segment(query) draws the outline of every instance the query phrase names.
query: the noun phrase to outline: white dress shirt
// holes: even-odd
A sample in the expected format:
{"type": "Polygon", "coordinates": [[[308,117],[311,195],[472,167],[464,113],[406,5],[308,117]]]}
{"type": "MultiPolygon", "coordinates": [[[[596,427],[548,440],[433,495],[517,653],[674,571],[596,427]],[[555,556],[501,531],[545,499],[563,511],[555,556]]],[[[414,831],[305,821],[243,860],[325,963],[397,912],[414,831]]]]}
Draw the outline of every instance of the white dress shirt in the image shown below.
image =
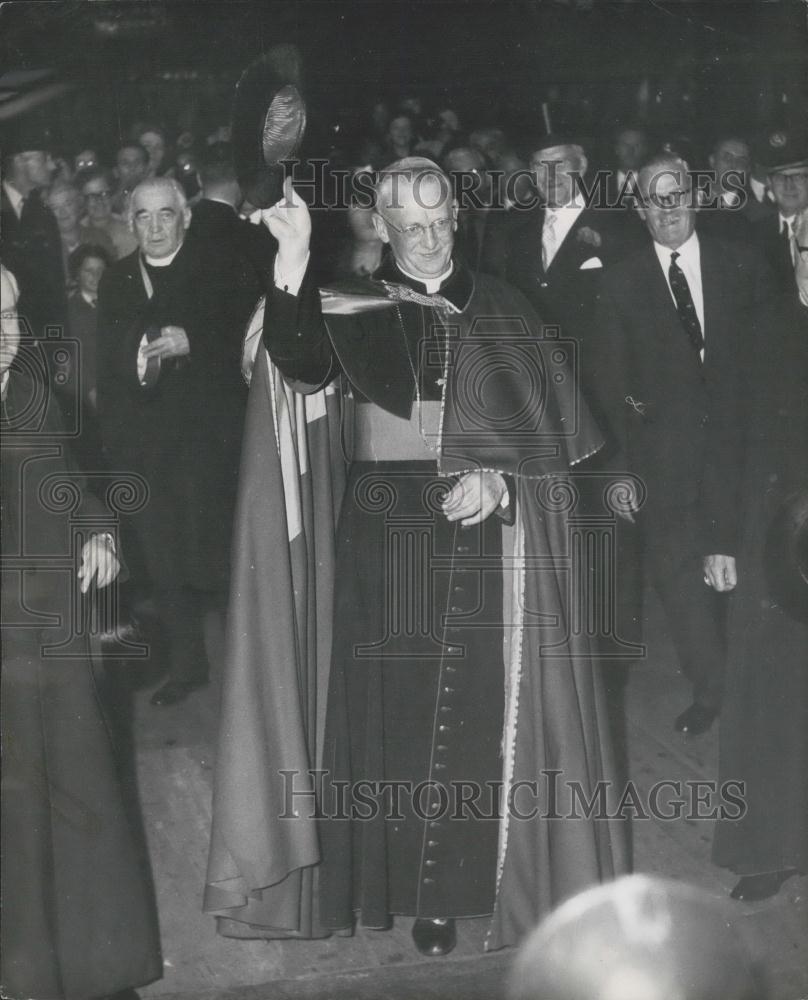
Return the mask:
{"type": "Polygon", "coordinates": [[[1,183],[13,210],[18,219],[20,219],[24,200],[24,196],[12,185],[6,180],[1,183]]]}
{"type": "Polygon", "coordinates": [[[571,204],[559,207],[545,207],[542,237],[543,265],[545,270],[550,266],[563,242],[583,210],[583,205],[571,204]]]}
{"type": "Polygon", "coordinates": [[[793,265],[795,265],[797,256],[796,241],[794,234],[795,230],[796,214],[786,218],[778,211],[778,231],[781,236],[786,231],[789,237],[789,246],[793,265]]]}
{"type": "MultiPolygon", "coordinates": [[[[688,239],[675,251],[654,241],[654,247],[674,304],[676,300],[670,285],[669,274],[672,252],[679,253],[676,262],[681,269],[688,284],[702,332],[702,336],[706,341],[706,335],[704,317],[704,301],[702,279],[700,263],[700,248],[697,234],[695,230],[688,239]]],[[[703,348],[700,352],[701,361],[705,360],[703,348]]]]}

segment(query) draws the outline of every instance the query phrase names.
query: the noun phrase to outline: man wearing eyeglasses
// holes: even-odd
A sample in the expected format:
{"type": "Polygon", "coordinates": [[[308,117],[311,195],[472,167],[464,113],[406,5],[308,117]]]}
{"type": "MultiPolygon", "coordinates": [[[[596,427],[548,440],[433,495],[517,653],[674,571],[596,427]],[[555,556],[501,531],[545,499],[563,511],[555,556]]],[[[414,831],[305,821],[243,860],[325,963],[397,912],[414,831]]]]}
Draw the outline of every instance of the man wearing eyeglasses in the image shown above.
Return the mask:
{"type": "Polygon", "coordinates": [[[288,383],[309,393],[338,378],[350,393],[344,409],[351,464],[337,532],[333,642],[322,767],[326,770],[319,835],[319,918],[326,931],[351,930],[356,912],[362,925],[387,929],[395,915],[414,916],[413,939],[423,954],[443,955],[455,947],[455,918],[493,915],[487,948],[511,944],[562,897],[624,869],[624,844],[621,825],[571,819],[555,826],[547,822],[546,775],[552,771],[591,790],[592,781],[613,779],[603,697],[588,637],[570,634],[567,587],[556,575],[552,559],[566,559],[566,517],[541,492],[566,479],[570,466],[598,448],[599,436],[565,360],[568,345],[556,339],[545,352],[539,336],[540,322],[523,296],[495,278],[474,274],[454,254],[457,211],[447,176],[430,160],[415,157],[387,166],[375,183],[373,225],[389,252],[376,274],[340,296],[318,292],[310,272],[308,210],[288,181],[284,199],[262,215],[279,245],[264,321],[264,345],[288,383]],[[379,789],[392,781],[398,790],[393,801],[379,789]],[[525,793],[514,810],[512,793],[516,785],[525,793]]]}
{"type": "Polygon", "coordinates": [[[81,227],[103,230],[112,242],[115,252],[115,259],[121,259],[134,251],[138,245],[137,240],[128,225],[124,220],[112,214],[112,186],[108,173],[101,168],[93,167],[81,171],[76,175],[75,183],[82,193],[84,199],[86,214],[81,227]]]}
{"type": "Polygon", "coordinates": [[[621,465],[642,477],[648,494],[643,509],[636,514],[643,541],[645,572],[661,599],[683,671],[693,684],[693,703],[675,721],[675,729],[695,736],[709,729],[721,706],[724,666],[723,595],[735,588],[736,515],[742,455],[743,425],[740,398],[740,362],[753,304],[767,295],[757,256],[744,244],[724,242],[696,232],[696,201],[687,164],[675,155],[662,155],[643,166],[639,178],[644,204],[641,214],[653,241],[605,273],[599,300],[588,378],[611,425],[614,468],[621,465]]]}
{"type": "Polygon", "coordinates": [[[774,271],[779,290],[793,292],[796,287],[795,272],[798,251],[796,237],[797,218],[808,206],[808,134],[785,129],[769,132],[758,152],[758,158],[767,175],[767,184],[777,206],[777,214],[754,223],[754,235],[760,248],[774,271]]]}

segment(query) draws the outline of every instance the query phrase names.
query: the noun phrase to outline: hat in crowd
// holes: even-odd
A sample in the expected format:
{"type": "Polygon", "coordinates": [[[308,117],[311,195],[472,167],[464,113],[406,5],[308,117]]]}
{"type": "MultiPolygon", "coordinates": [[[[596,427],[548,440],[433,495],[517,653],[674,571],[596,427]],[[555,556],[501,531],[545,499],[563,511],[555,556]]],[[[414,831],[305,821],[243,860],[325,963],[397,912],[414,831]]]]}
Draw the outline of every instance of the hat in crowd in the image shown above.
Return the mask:
{"type": "Polygon", "coordinates": [[[586,150],[590,142],[589,138],[584,136],[573,130],[560,130],[552,132],[536,133],[527,136],[525,141],[521,143],[524,154],[528,157],[542,150],[563,146],[576,145],[586,150]]]}
{"type": "Polygon", "coordinates": [[[690,1000],[764,1000],[767,994],[764,972],[750,954],[732,919],[726,900],[715,898],[702,888],[659,878],[635,874],[589,889],[567,901],[548,916],[524,942],[514,964],[509,985],[508,1000],[690,1000]]]}
{"type": "Polygon", "coordinates": [[[282,196],[284,173],[282,161],[294,158],[302,141],[306,124],[306,107],[302,93],[300,53],[294,45],[277,45],[249,65],[237,84],[232,114],[232,146],[238,180],[246,200],[258,208],[266,208],[277,202],[282,196]]]}
{"type": "Polygon", "coordinates": [[[783,127],[768,130],[759,140],[756,146],[756,159],[765,172],[770,173],[792,168],[808,165],[808,131],[783,127]]]}
{"type": "Polygon", "coordinates": [[[0,136],[0,149],[4,156],[10,156],[25,152],[40,151],[52,151],[54,144],[52,135],[46,127],[38,120],[23,119],[4,123],[0,136]]]}

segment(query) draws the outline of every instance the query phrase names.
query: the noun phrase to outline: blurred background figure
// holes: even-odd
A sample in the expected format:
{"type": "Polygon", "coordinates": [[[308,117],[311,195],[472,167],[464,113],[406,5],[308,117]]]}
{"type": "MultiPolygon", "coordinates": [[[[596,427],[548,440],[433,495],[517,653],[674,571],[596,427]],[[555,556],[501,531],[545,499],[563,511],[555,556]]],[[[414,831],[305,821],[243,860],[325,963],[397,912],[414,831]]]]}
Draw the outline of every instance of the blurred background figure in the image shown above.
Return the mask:
{"type": "Polygon", "coordinates": [[[391,120],[387,134],[387,158],[389,163],[406,157],[411,154],[415,140],[415,134],[411,118],[405,115],[401,115],[391,120]]]}
{"type": "Polygon", "coordinates": [[[97,318],[98,290],[101,278],[112,260],[102,246],[87,244],[78,247],[70,256],[68,265],[71,281],[75,288],[68,301],[68,307],[71,335],[80,342],[74,363],[78,368],[69,373],[69,378],[80,381],[74,394],[80,402],[82,417],[79,437],[72,442],[79,467],[85,470],[97,470],[103,467],[101,440],[97,417],[96,367],[97,345],[97,318]]]}
{"type": "Polygon", "coordinates": [[[612,171],[610,177],[609,193],[615,197],[610,197],[610,205],[614,202],[625,186],[630,176],[635,178],[640,167],[650,152],[650,143],[647,130],[641,124],[622,124],[614,133],[612,149],[612,171]]]}
{"type": "Polygon", "coordinates": [[[142,145],[136,142],[123,144],[116,152],[114,173],[117,180],[117,187],[112,202],[112,211],[123,218],[127,217],[131,193],[137,185],[146,178],[148,172],[150,160],[149,154],[142,145]]]}
{"type": "Polygon", "coordinates": [[[146,150],[149,159],[147,171],[147,176],[151,177],[158,176],[174,176],[168,157],[168,150],[166,134],[163,129],[153,124],[141,124],[133,130],[136,141],[146,150]]]}
{"type": "Polygon", "coordinates": [[[508,993],[509,1000],[767,1000],[764,976],[731,923],[727,906],[699,888],[680,883],[636,874],[589,890],[571,899],[544,920],[523,945],[514,965],[508,993]]]}
{"type": "Polygon", "coordinates": [[[90,222],[82,226],[82,218],[84,210],[84,201],[80,190],[73,184],[57,181],[50,188],[47,196],[48,204],[56,219],[62,246],[63,259],[66,272],[68,258],[80,245],[91,244],[101,246],[110,258],[116,257],[115,249],[111,239],[104,230],[97,227],[90,222]]]}
{"type": "Polygon", "coordinates": [[[81,222],[81,227],[89,232],[103,231],[111,241],[114,253],[114,259],[119,259],[134,251],[138,244],[131,229],[125,220],[114,215],[112,211],[112,184],[109,173],[97,166],[87,168],[77,173],[74,182],[81,192],[84,200],[85,215],[81,222]]]}
{"type": "Polygon", "coordinates": [[[713,860],[741,876],[731,893],[734,899],[752,901],[775,896],[784,882],[808,869],[808,669],[808,471],[805,460],[808,449],[808,214],[807,209],[796,218],[795,235],[799,249],[795,269],[799,295],[788,291],[760,310],[750,344],[743,344],[747,377],[748,443],[743,477],[737,590],[729,614],[729,652],[725,701],[720,734],[719,780],[743,780],[746,812],[735,820],[725,819],[717,823],[713,860]]]}

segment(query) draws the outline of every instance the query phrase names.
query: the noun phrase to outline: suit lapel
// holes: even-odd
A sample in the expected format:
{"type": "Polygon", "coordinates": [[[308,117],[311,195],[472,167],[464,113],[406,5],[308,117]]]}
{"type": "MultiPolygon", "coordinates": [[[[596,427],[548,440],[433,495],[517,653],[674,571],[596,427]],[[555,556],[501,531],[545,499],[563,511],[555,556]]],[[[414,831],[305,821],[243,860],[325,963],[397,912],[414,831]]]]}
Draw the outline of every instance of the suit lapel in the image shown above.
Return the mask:
{"type": "Polygon", "coordinates": [[[699,237],[704,311],[705,366],[715,357],[717,345],[720,349],[723,332],[723,320],[726,314],[723,302],[724,283],[721,274],[721,258],[717,245],[708,239],[699,237]]]}

